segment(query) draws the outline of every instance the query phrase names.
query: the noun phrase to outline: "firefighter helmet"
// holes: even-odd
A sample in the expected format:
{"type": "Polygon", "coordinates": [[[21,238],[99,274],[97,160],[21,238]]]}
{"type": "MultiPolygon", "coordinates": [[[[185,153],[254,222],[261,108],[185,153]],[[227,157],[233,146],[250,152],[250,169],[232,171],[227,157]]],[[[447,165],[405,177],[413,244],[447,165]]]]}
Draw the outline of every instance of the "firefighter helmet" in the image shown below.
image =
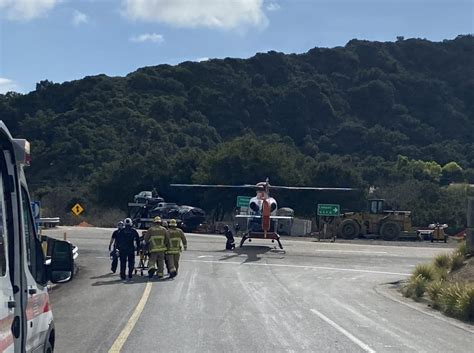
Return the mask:
{"type": "Polygon", "coordinates": [[[168,224],[170,227],[177,227],[177,221],[175,219],[171,219],[168,224]]]}

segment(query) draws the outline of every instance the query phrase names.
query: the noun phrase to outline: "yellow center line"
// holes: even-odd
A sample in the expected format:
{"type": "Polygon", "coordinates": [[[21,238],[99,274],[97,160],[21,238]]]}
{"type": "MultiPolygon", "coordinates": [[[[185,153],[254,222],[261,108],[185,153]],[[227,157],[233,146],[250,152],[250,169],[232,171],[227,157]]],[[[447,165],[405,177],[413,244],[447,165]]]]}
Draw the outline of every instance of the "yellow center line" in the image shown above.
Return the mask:
{"type": "Polygon", "coordinates": [[[144,308],[150,293],[151,292],[152,282],[148,282],[146,286],[142,296],[134,311],[132,315],[123,329],[108,352],[109,353],[119,353],[138,320],[144,308]]]}

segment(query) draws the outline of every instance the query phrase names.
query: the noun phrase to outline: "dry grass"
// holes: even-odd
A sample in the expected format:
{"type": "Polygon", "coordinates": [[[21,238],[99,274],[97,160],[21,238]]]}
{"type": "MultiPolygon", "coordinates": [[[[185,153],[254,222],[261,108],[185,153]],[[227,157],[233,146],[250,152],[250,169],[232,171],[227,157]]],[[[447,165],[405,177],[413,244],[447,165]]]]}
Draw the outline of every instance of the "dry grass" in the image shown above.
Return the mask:
{"type": "Polygon", "coordinates": [[[443,287],[440,294],[440,302],[442,310],[449,315],[455,316],[456,312],[456,305],[458,297],[461,295],[461,289],[459,283],[453,283],[443,287]]]}
{"type": "Polygon", "coordinates": [[[466,285],[466,287],[461,291],[460,295],[457,300],[456,307],[456,311],[461,319],[470,321],[474,321],[474,285],[466,285]]]}
{"type": "Polygon", "coordinates": [[[465,320],[474,321],[474,285],[471,283],[458,283],[449,283],[441,289],[439,296],[439,301],[442,311],[449,315],[465,320]]]}
{"type": "Polygon", "coordinates": [[[450,269],[451,259],[450,254],[439,254],[434,259],[432,264],[434,273],[435,273],[435,278],[438,279],[445,280],[447,277],[450,269]]]}
{"type": "Polygon", "coordinates": [[[431,281],[435,279],[436,277],[436,273],[432,265],[428,264],[417,264],[415,268],[412,275],[412,278],[416,278],[420,276],[420,277],[426,281],[431,281]]]}
{"type": "Polygon", "coordinates": [[[418,300],[423,297],[426,293],[433,303],[433,307],[439,309],[448,315],[464,320],[470,321],[474,321],[474,284],[469,273],[473,273],[470,261],[468,258],[467,250],[465,242],[450,254],[441,254],[435,257],[431,264],[420,264],[416,266],[407,284],[403,289],[403,294],[408,297],[418,300]],[[463,276],[459,276],[463,271],[467,273],[463,276]]]}
{"type": "Polygon", "coordinates": [[[448,269],[450,264],[450,255],[448,254],[440,254],[436,256],[433,262],[434,266],[439,269],[448,269]]]}
{"type": "Polygon", "coordinates": [[[466,241],[462,241],[458,246],[457,250],[455,251],[457,252],[463,256],[466,257],[468,253],[468,251],[466,241]]]}
{"type": "Polygon", "coordinates": [[[450,262],[450,271],[454,271],[462,267],[463,264],[465,259],[465,255],[456,250],[452,255],[451,253],[450,262]]]}
{"type": "Polygon", "coordinates": [[[405,287],[404,290],[404,294],[406,297],[410,297],[416,300],[422,297],[424,294],[426,290],[428,282],[420,273],[419,275],[415,276],[413,276],[413,274],[408,283],[405,287]]]}
{"type": "Polygon", "coordinates": [[[97,210],[94,214],[87,218],[87,221],[95,226],[100,227],[105,227],[112,228],[116,227],[118,221],[123,219],[127,217],[127,214],[123,211],[119,209],[100,209],[102,210],[97,210]]]}
{"type": "Polygon", "coordinates": [[[427,292],[430,298],[433,302],[434,303],[434,307],[437,308],[439,307],[439,298],[444,285],[444,284],[442,280],[438,280],[432,282],[427,285],[427,292]]]}
{"type": "Polygon", "coordinates": [[[86,222],[92,225],[97,227],[101,227],[114,228],[119,220],[123,220],[127,215],[125,212],[119,209],[101,209],[98,208],[90,210],[79,216],[76,216],[71,213],[66,214],[61,217],[61,225],[76,225],[82,222],[86,222]]]}

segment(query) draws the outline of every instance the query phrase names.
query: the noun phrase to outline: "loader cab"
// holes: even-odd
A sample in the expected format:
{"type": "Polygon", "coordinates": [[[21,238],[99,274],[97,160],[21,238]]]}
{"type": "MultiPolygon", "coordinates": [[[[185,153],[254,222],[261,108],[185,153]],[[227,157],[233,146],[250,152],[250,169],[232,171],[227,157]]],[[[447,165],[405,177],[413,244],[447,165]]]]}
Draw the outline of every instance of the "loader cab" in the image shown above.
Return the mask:
{"type": "Polygon", "coordinates": [[[13,139],[5,125],[0,120],[0,144],[2,148],[0,155],[0,296],[2,301],[0,305],[0,352],[54,352],[55,331],[47,287],[48,279],[52,282],[68,281],[72,277],[74,264],[71,244],[63,241],[55,241],[51,253],[51,258],[46,261],[34,220],[27,186],[23,168],[29,164],[29,143],[25,140],[13,139]]]}
{"type": "Polygon", "coordinates": [[[372,199],[368,200],[368,209],[370,214],[378,214],[383,213],[385,200],[381,199],[372,199]]]}

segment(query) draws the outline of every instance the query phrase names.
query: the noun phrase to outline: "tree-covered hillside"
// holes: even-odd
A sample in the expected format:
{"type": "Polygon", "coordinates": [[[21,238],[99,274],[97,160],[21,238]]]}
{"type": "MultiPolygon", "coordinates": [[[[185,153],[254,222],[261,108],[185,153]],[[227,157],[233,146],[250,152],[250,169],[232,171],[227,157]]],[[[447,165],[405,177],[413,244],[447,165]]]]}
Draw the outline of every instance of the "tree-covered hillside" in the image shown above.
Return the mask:
{"type": "MultiPolygon", "coordinates": [[[[185,62],[176,66],[163,65],[142,68],[124,77],[90,76],[80,80],[58,84],[45,80],[37,84],[36,90],[25,95],[12,93],[0,96],[0,116],[16,136],[24,137],[32,141],[33,163],[28,172],[30,183],[37,196],[46,198],[58,192],[80,198],[92,205],[122,207],[136,192],[156,186],[165,196],[180,202],[197,203],[210,210],[219,204],[229,208],[235,200],[222,194],[191,195],[173,191],[168,186],[169,182],[252,183],[269,176],[274,184],[337,186],[355,186],[364,190],[371,184],[395,206],[414,209],[416,222],[422,224],[436,220],[461,224],[460,215],[438,214],[435,205],[452,196],[444,185],[454,182],[474,181],[474,36],[467,35],[440,42],[412,39],[384,43],[352,40],[346,46],[329,49],[315,48],[303,54],[260,53],[249,59],[227,59],[202,62],[185,62]]],[[[285,195],[281,203],[298,208],[301,213],[314,212],[314,201],[337,198],[349,209],[361,204],[361,192],[345,196],[316,193],[312,195],[285,195]]]]}

